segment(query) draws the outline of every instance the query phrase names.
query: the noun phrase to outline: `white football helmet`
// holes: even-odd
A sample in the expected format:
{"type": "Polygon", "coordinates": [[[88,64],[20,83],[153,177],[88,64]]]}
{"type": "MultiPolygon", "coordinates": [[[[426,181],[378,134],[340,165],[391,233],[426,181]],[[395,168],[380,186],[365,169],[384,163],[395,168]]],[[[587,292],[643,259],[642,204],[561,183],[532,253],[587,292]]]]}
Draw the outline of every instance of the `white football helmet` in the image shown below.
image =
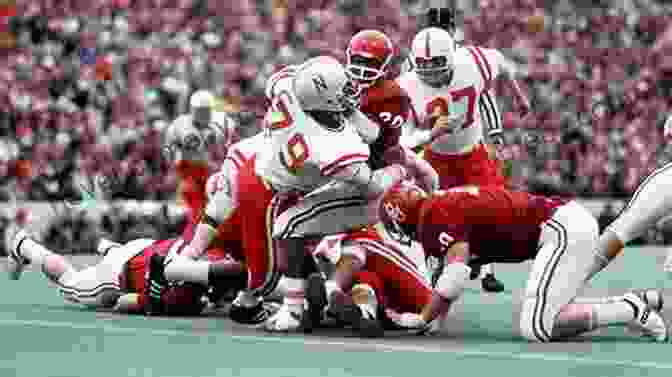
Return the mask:
{"type": "Polygon", "coordinates": [[[439,28],[433,27],[429,27],[424,29],[417,33],[412,43],[412,62],[414,69],[421,81],[433,86],[439,86],[444,84],[451,77],[454,66],[454,56],[456,48],[455,40],[449,32],[439,28]]]}
{"type": "Polygon", "coordinates": [[[349,78],[344,67],[335,58],[328,56],[319,56],[308,60],[298,68],[293,83],[295,94],[300,103],[301,109],[308,112],[315,111],[341,113],[349,110],[357,104],[359,91],[349,78]]]}
{"type": "Polygon", "coordinates": [[[211,108],[214,102],[214,97],[209,91],[203,90],[199,90],[194,92],[190,98],[190,106],[192,109],[197,108],[202,108],[206,107],[211,108]]]}

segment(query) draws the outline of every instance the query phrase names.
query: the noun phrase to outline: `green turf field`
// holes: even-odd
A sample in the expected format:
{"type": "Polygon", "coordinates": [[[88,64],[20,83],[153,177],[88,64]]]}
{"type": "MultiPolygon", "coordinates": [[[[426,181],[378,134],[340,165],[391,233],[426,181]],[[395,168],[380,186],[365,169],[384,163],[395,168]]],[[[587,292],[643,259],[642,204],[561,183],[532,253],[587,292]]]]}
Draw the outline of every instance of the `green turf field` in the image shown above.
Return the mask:
{"type": "MultiPolygon", "coordinates": [[[[611,329],[595,335],[595,342],[584,341],[543,345],[526,343],[516,336],[519,295],[526,278],[527,265],[498,265],[498,275],[507,285],[508,293],[499,295],[482,295],[474,283],[465,294],[463,305],[457,307],[442,336],[429,338],[392,334],[384,339],[361,341],[342,331],[309,336],[267,336],[255,330],[235,325],[217,313],[204,318],[178,319],[131,317],[85,311],[65,304],[39,273],[28,270],[20,281],[3,281],[0,285],[0,331],[3,346],[0,358],[0,376],[81,377],[159,376],[163,377],[236,376],[300,377],[353,376],[410,377],[435,371],[441,375],[482,376],[498,376],[530,374],[553,377],[669,376],[672,370],[669,344],[657,344],[624,335],[623,329],[611,329]]],[[[629,248],[619,262],[613,265],[595,281],[587,295],[611,293],[620,294],[629,288],[672,288],[661,271],[663,251],[653,248],[629,248]]],[[[77,262],[88,263],[92,258],[79,258],[77,262]]],[[[670,295],[666,294],[667,301],[672,303],[670,295]]]]}

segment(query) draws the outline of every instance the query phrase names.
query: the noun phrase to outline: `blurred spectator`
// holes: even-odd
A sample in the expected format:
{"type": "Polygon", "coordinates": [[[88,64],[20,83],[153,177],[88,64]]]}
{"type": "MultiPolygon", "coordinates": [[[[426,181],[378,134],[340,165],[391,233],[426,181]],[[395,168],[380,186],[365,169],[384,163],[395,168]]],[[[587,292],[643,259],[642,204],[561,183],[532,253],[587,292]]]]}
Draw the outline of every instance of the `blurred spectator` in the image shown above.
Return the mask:
{"type": "MultiPolygon", "coordinates": [[[[112,198],[165,200],[174,197],[177,183],[168,163],[160,159],[160,128],[186,110],[188,96],[198,89],[211,89],[245,120],[241,135],[256,133],[266,102],[263,93],[266,78],[279,68],[317,54],[333,54],[341,59],[348,38],[362,28],[378,28],[389,34],[403,56],[418,26],[425,23],[426,0],[325,0],[317,7],[310,1],[269,0],[215,1],[202,0],[170,1],[158,9],[148,1],[118,0],[97,3],[74,1],[61,8],[44,1],[22,2],[7,24],[12,36],[2,36],[0,62],[0,200],[44,200],[79,199],[78,182],[85,176],[99,174],[112,177],[118,184],[112,198]]],[[[506,112],[512,108],[506,87],[496,84],[507,128],[537,129],[560,140],[530,149],[523,160],[511,162],[520,188],[585,196],[631,195],[641,177],[668,159],[659,137],[672,91],[672,61],[667,57],[672,33],[670,14],[661,1],[617,1],[455,0],[458,10],[456,20],[457,32],[466,42],[502,49],[520,64],[534,112],[522,120],[506,112]]],[[[214,165],[222,157],[213,155],[214,165]]]]}

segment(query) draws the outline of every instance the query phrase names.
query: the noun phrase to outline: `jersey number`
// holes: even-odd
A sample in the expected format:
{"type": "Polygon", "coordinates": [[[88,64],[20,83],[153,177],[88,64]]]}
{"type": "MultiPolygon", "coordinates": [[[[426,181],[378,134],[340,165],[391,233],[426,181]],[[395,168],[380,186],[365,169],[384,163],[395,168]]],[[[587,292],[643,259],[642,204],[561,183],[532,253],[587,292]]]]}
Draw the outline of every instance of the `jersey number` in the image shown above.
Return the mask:
{"type": "Polygon", "coordinates": [[[297,174],[300,170],[304,168],[306,162],[310,156],[308,145],[305,140],[304,135],[300,133],[296,133],[291,137],[287,143],[286,154],[287,158],[285,159],[287,167],[292,174],[297,174]]]}
{"type": "Polygon", "coordinates": [[[392,113],[388,112],[380,112],[379,117],[383,122],[388,123],[390,124],[391,128],[397,128],[403,124],[404,120],[402,116],[400,115],[392,116],[392,113]]]}
{"type": "MultiPolygon", "coordinates": [[[[466,107],[466,115],[465,122],[462,126],[462,128],[470,127],[473,123],[475,114],[477,94],[475,87],[472,86],[449,92],[449,95],[453,102],[459,102],[466,107]]],[[[436,97],[428,103],[425,110],[427,117],[431,117],[437,109],[444,114],[449,114],[449,101],[444,97],[436,97]]]]}

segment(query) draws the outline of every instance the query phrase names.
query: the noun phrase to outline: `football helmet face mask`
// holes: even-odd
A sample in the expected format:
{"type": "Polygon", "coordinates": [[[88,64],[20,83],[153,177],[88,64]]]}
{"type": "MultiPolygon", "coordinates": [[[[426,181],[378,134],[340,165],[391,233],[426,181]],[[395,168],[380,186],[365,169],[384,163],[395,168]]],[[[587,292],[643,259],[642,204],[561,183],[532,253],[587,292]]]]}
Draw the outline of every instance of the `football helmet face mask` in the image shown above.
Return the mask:
{"type": "Polygon", "coordinates": [[[442,29],[433,27],[421,30],[415,37],[412,44],[412,59],[413,67],[420,80],[429,85],[435,87],[445,85],[452,79],[452,74],[454,67],[454,57],[456,45],[455,41],[450,33],[442,29]]]}
{"type": "Polygon", "coordinates": [[[391,41],[384,33],[374,30],[364,30],[354,35],[351,39],[346,50],[347,62],[347,72],[350,78],[361,86],[365,88],[370,86],[385,75],[388,66],[394,54],[394,47],[391,41]]]}

